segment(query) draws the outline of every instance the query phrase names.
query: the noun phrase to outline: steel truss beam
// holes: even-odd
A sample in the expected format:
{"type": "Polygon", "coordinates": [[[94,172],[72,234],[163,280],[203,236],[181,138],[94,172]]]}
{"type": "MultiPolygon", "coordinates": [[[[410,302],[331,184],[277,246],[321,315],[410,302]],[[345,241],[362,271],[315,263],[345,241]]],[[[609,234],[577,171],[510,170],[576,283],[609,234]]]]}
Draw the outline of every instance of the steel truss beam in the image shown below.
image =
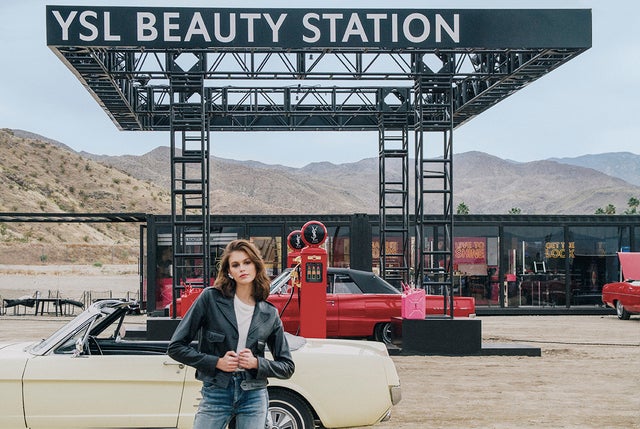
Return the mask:
{"type": "Polygon", "coordinates": [[[369,53],[336,51],[308,52],[250,51],[142,51],[95,48],[60,48],[54,50],[75,73],[119,128],[127,130],[168,130],[170,79],[173,73],[187,71],[196,58],[203,57],[207,67],[194,73],[200,74],[204,80],[206,102],[209,106],[209,123],[211,131],[246,130],[378,130],[377,112],[388,107],[380,95],[394,89],[410,88],[409,102],[415,107],[414,80],[426,74],[447,74],[452,87],[454,104],[453,121],[455,128],[582,52],[584,49],[455,50],[414,52],[379,52],[369,53]],[[347,86],[349,81],[369,82],[377,85],[347,86]],[[283,82],[283,85],[267,85],[266,81],[283,82]],[[173,58],[178,67],[168,66],[173,58]],[[252,85],[241,85],[250,81],[252,85]]]}
{"type": "MultiPolygon", "coordinates": [[[[411,129],[415,140],[415,244],[414,279],[418,285],[441,287],[452,292],[453,244],[453,179],[452,150],[453,130],[507,97],[588,49],[584,47],[566,49],[540,48],[504,49],[406,49],[364,48],[308,50],[231,48],[214,50],[70,47],[51,47],[74,73],[120,129],[171,131],[173,150],[182,145],[183,151],[192,140],[200,143],[200,178],[182,180],[208,187],[209,131],[282,131],[286,130],[379,131],[380,157],[381,274],[408,280],[410,276],[409,257],[408,149],[411,129]],[[387,252],[387,239],[400,237],[402,243],[398,252],[387,252]],[[399,178],[391,175],[388,164],[392,159],[400,162],[399,178]],[[198,90],[183,87],[178,82],[198,82],[198,90]],[[188,137],[185,132],[200,133],[198,138],[188,137]],[[430,145],[440,139],[443,146],[430,145]]],[[[172,150],[172,179],[174,239],[186,241],[188,231],[177,229],[187,218],[188,202],[181,197],[192,192],[179,187],[181,156],[172,150]]],[[[208,228],[208,203],[205,192],[201,208],[197,209],[203,244],[208,228]]],[[[205,259],[205,277],[209,270],[205,259]]]]}

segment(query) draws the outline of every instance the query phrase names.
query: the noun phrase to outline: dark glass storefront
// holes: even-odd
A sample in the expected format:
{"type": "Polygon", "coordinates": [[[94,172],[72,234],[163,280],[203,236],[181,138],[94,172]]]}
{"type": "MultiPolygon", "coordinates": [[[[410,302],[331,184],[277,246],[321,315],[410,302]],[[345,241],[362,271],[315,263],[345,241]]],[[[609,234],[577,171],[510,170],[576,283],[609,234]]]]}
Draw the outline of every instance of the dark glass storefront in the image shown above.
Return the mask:
{"type": "MultiPolygon", "coordinates": [[[[459,215],[454,219],[454,294],[474,297],[478,306],[513,307],[567,307],[583,305],[599,305],[602,285],[619,278],[619,266],[616,253],[620,251],[637,251],[635,244],[640,242],[639,216],[617,215],[572,216],[514,215],[459,215]]],[[[379,272],[379,257],[378,216],[357,214],[353,215],[227,216],[211,216],[211,255],[215,274],[215,265],[226,243],[236,238],[247,238],[256,244],[261,251],[270,275],[275,276],[286,267],[287,254],[286,237],[311,219],[323,222],[328,230],[327,248],[330,265],[379,272]]],[[[166,216],[149,216],[147,237],[148,259],[145,282],[147,286],[147,310],[162,309],[169,301],[171,280],[167,264],[171,254],[170,218],[166,216]]],[[[426,236],[427,245],[436,246],[438,238],[426,236]]],[[[437,267],[438,261],[424,261],[427,268],[437,267]]],[[[429,290],[428,293],[441,294],[443,290],[429,290]]],[[[390,238],[386,246],[395,245],[390,238]]]]}

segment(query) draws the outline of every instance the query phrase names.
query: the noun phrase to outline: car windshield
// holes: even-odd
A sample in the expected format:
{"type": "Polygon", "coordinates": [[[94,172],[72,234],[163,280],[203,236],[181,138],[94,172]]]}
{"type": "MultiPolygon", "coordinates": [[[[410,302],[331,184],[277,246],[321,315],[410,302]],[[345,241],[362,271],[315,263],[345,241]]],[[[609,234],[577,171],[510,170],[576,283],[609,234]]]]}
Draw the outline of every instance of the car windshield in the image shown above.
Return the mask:
{"type": "Polygon", "coordinates": [[[270,286],[270,294],[278,293],[282,291],[282,287],[290,280],[292,268],[287,268],[281,273],[272,280],[270,286]]]}
{"type": "Polygon", "coordinates": [[[125,307],[130,304],[120,301],[115,301],[105,300],[90,306],[83,312],[63,326],[47,338],[27,349],[31,353],[39,355],[46,354],[59,345],[73,336],[79,331],[91,326],[92,331],[101,332],[104,328],[103,323],[110,324],[113,317],[117,317],[117,313],[118,308],[125,307]],[[99,319],[99,323],[94,323],[99,319]]]}
{"type": "Polygon", "coordinates": [[[66,338],[72,333],[75,332],[88,324],[100,314],[100,311],[90,306],[89,308],[63,326],[47,338],[31,347],[28,351],[34,354],[43,354],[50,350],[66,338]]]}

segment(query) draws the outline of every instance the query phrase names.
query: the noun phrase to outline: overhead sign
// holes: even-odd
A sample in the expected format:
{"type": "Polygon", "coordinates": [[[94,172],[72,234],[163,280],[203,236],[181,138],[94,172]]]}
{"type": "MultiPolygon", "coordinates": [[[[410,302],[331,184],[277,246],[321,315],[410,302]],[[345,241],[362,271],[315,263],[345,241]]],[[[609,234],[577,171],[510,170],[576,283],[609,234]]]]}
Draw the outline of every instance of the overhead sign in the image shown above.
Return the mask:
{"type": "Polygon", "coordinates": [[[67,6],[46,6],[47,42],[48,46],[137,47],[152,49],[180,48],[185,49],[259,48],[302,49],[423,49],[466,48],[591,48],[591,9],[494,10],[486,9],[451,9],[435,10],[413,9],[251,9],[67,6]]]}

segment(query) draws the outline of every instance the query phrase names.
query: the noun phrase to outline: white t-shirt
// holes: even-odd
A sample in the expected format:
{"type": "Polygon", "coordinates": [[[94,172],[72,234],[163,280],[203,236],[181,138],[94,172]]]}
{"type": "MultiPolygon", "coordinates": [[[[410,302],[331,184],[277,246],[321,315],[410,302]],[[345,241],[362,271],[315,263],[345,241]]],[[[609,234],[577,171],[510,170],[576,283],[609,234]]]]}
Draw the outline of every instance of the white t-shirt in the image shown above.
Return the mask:
{"type": "Polygon", "coordinates": [[[236,352],[239,353],[242,349],[246,348],[246,341],[254,310],[255,305],[249,305],[243,302],[234,294],[234,307],[236,318],[238,325],[239,338],[236,352]]]}

